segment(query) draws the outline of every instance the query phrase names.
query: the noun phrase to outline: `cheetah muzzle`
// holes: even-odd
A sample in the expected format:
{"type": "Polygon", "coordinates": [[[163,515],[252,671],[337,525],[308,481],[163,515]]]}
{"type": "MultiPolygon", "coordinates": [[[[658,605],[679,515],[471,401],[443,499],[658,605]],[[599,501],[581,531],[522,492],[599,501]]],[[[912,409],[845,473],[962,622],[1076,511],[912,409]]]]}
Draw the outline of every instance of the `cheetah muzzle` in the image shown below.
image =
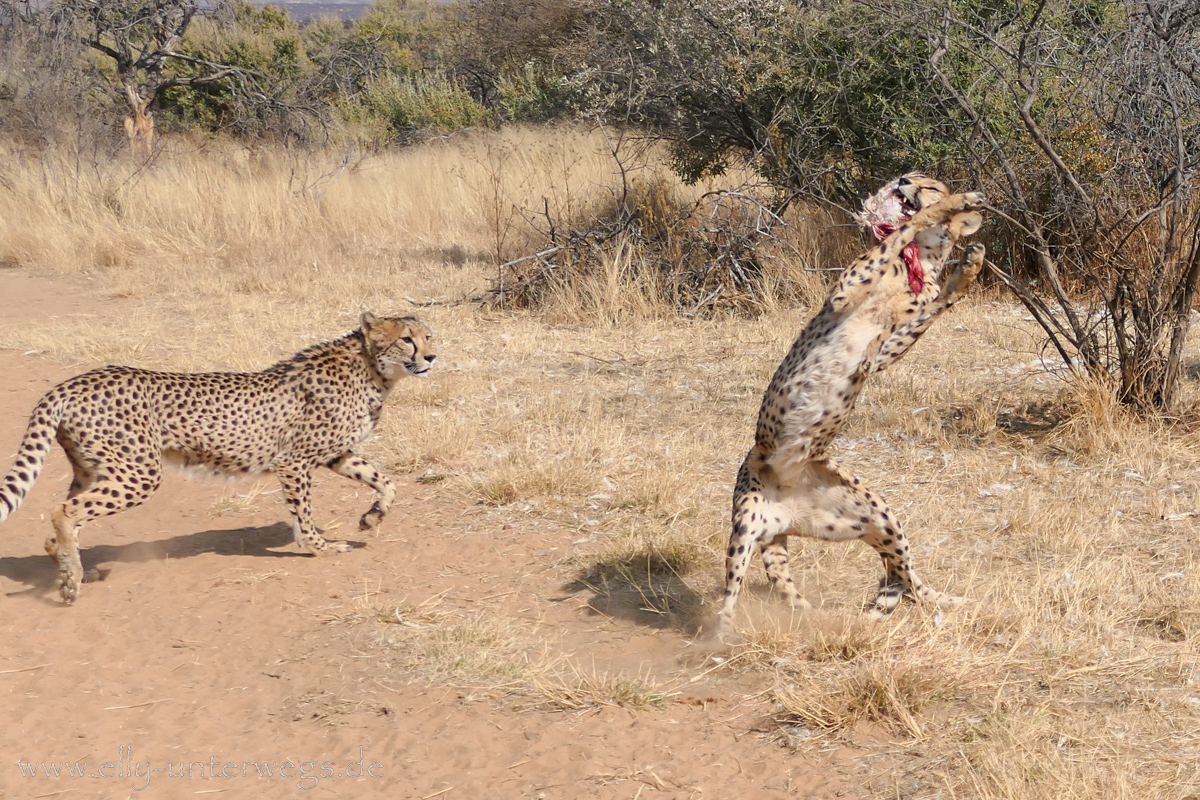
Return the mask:
{"type": "Polygon", "coordinates": [[[905,595],[924,602],[950,606],[962,601],[926,586],[912,567],[909,546],[893,513],[882,500],[828,457],[828,448],[848,417],[866,378],[901,358],[937,317],[959,299],[983,266],[983,245],[971,244],[960,261],[949,261],[955,242],[978,231],[983,221],[977,210],[987,202],[982,193],[951,194],[944,184],[919,173],[910,173],[889,183],[865,201],[860,220],[881,241],[845,269],[823,305],[800,334],[775,373],[762,399],[753,445],[738,472],[733,499],[731,536],[726,556],[725,595],[719,618],[719,634],[730,633],[737,601],[753,552],[760,552],[771,585],[794,607],[808,607],[791,579],[787,553],[787,536],[801,535],[830,540],[860,539],[878,551],[886,570],[869,613],[877,617],[891,612],[905,595]]]}
{"type": "Polygon", "coordinates": [[[107,366],[73,377],[50,389],[35,406],[14,465],[0,486],[0,523],[18,508],[38,477],[55,438],[65,450],[75,474],[65,502],[51,513],[55,535],[46,541],[46,551],[58,563],[58,589],[65,603],[73,603],[85,578],[79,552],[79,532],[86,521],[138,506],[152,495],[161,482],[164,457],[225,474],[273,472],[281,481],[283,497],[292,513],[295,543],[316,556],[349,551],[348,543],[327,541],[313,524],[310,495],[312,471],[321,465],[371,487],[379,496],[360,521],[361,529],[373,528],[384,518],[397,492],[391,480],[352,451],[375,427],[387,397],[401,377],[426,374],[436,358],[430,328],[415,317],[377,317],[369,312],[362,315],[360,328],[338,339],[313,346],[259,373],[165,373],[120,366],[107,366]]]}

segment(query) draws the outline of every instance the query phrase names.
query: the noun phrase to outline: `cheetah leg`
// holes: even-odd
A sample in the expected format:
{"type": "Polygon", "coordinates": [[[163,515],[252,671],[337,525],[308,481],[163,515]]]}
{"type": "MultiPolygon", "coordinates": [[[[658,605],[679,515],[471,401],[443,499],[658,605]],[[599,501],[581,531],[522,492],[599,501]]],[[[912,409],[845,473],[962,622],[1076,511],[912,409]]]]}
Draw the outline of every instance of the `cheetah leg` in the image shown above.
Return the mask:
{"type": "Polygon", "coordinates": [[[957,605],[964,600],[940,592],[924,584],[912,567],[909,545],[891,511],[880,497],[864,487],[832,461],[813,462],[808,466],[809,488],[806,499],[816,502],[811,514],[812,535],[831,540],[860,539],[877,551],[884,563],[886,575],[881,579],[875,602],[867,615],[877,618],[892,612],[906,593],[918,601],[944,606],[957,605]]]}
{"type": "Polygon", "coordinates": [[[951,307],[964,294],[981,270],[986,250],[982,244],[974,243],[968,246],[962,259],[947,266],[940,277],[942,286],[938,296],[926,303],[918,317],[896,330],[884,343],[870,369],[872,373],[882,371],[902,357],[942,313],[951,307]]]}
{"type": "MultiPolygon", "coordinates": [[[[93,471],[84,465],[79,457],[67,443],[63,445],[73,468],[73,479],[66,499],[69,501],[91,486],[95,480],[95,475],[93,471]]],[[[44,549],[55,560],[56,564],[60,563],[59,556],[58,533],[60,523],[55,520],[60,518],[65,525],[66,516],[62,509],[52,512],[52,523],[56,532],[45,540],[44,549]]],[[[75,534],[68,533],[64,535],[64,541],[77,540],[79,524],[75,526],[75,534]]],[[[85,574],[82,582],[88,582],[88,578],[85,574]]]]}
{"type": "Polygon", "coordinates": [[[965,599],[947,594],[934,589],[923,582],[912,568],[910,547],[897,525],[891,529],[873,530],[863,537],[863,541],[878,552],[884,564],[885,574],[880,580],[876,599],[872,607],[867,613],[871,618],[879,618],[892,612],[898,605],[905,594],[918,601],[942,607],[951,607],[964,603],[965,599]]]}
{"type": "Polygon", "coordinates": [[[793,608],[810,609],[811,605],[807,600],[800,596],[791,577],[787,548],[787,534],[780,534],[771,541],[761,545],[760,549],[766,572],[776,591],[780,592],[793,608]]]}
{"type": "Polygon", "coordinates": [[[311,502],[311,469],[305,465],[293,465],[275,469],[282,486],[284,499],[289,506],[293,517],[294,537],[297,544],[315,555],[324,555],[347,552],[351,549],[349,544],[342,542],[331,542],[325,539],[317,529],[312,519],[311,502]]]}
{"type": "Polygon", "coordinates": [[[370,463],[353,453],[348,452],[328,464],[329,468],[339,474],[368,485],[378,493],[379,497],[360,519],[360,531],[376,527],[387,513],[396,494],[395,486],[385,475],[370,463]]]}
{"type": "Polygon", "coordinates": [[[65,504],[51,512],[51,521],[55,532],[54,536],[47,539],[45,545],[46,551],[56,562],[58,569],[56,586],[65,604],[71,604],[76,600],[83,577],[83,570],[78,545],[78,537],[83,521],[68,515],[69,505],[65,504]]]}
{"type": "Polygon", "coordinates": [[[55,536],[47,539],[45,549],[58,565],[57,588],[65,603],[70,605],[77,599],[81,583],[96,579],[99,575],[95,570],[83,571],[79,550],[79,532],[86,521],[110,515],[140,505],[154,493],[161,479],[161,470],[156,468],[153,477],[147,477],[145,466],[110,469],[111,475],[101,475],[77,466],[74,480],[65,503],[50,514],[55,536]]]}
{"type": "Polygon", "coordinates": [[[763,549],[765,562],[774,586],[795,606],[806,605],[796,590],[789,573],[783,536],[789,525],[789,519],[784,508],[769,499],[764,491],[761,459],[753,450],[740,467],[734,495],[732,513],[732,532],[726,559],[726,585],[723,604],[719,613],[718,636],[732,634],[735,609],[754,549],[763,549]]]}

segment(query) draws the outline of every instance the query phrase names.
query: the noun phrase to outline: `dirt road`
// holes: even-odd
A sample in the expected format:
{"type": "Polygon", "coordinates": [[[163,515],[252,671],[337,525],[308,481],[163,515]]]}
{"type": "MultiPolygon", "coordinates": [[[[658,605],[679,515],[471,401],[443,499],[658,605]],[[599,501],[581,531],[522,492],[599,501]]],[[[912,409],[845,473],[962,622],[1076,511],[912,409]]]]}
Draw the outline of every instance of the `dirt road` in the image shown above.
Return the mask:
{"type": "MultiPolygon", "coordinates": [[[[53,590],[54,568],[43,549],[50,511],[66,492],[70,468],[57,451],[24,506],[0,528],[0,797],[181,798],[213,793],[228,797],[481,798],[782,798],[856,796],[857,753],[831,751],[818,762],[790,752],[760,732],[771,705],[755,695],[766,688],[707,675],[682,632],[654,627],[652,619],[600,613],[588,592],[571,585],[573,567],[563,559],[576,533],[518,519],[505,524],[413,476],[399,476],[400,498],[378,533],[360,536],[354,522],[370,501],[357,486],[328,472],[319,477],[315,498],[318,520],[332,536],[362,543],[349,554],[324,560],[300,554],[272,477],[232,483],[171,475],[147,505],[91,525],[82,534],[84,567],[98,567],[103,580],[85,586],[77,604],[65,608],[53,590]],[[442,620],[522,619],[541,632],[542,660],[565,657],[598,670],[653,674],[673,689],[662,706],[634,709],[606,705],[556,711],[497,680],[481,688],[416,670],[391,632],[423,625],[413,609],[435,609],[442,620]]],[[[93,365],[59,363],[31,354],[0,350],[0,448],[6,469],[36,398],[56,381],[93,365]]],[[[98,303],[133,304],[136,300],[90,300],[87,282],[47,279],[0,271],[0,326],[96,312],[98,303]]]]}

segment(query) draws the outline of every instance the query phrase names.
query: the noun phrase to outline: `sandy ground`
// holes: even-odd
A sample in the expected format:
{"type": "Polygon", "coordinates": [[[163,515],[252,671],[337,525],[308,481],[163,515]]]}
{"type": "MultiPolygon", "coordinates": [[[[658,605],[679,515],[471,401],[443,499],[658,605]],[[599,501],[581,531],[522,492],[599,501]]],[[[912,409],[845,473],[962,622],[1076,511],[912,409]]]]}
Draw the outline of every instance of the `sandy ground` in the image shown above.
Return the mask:
{"type": "MultiPolygon", "coordinates": [[[[50,510],[66,492],[70,468],[58,451],[24,506],[0,528],[0,797],[192,797],[212,792],[230,797],[481,798],[777,798],[858,796],[864,772],[885,767],[848,748],[809,756],[790,752],[762,733],[770,705],[760,697],[765,687],[703,674],[683,632],[658,629],[637,615],[603,614],[584,593],[566,590],[572,570],[551,556],[574,532],[518,519],[497,529],[480,510],[402,475],[399,501],[377,534],[359,535],[354,524],[370,500],[357,486],[327,472],[318,478],[315,503],[319,523],[362,546],[339,558],[317,559],[298,552],[272,478],[236,483],[171,476],[147,505],[91,525],[83,534],[83,563],[102,572],[73,607],[63,607],[52,587],[55,570],[43,550],[50,510]],[[385,625],[336,623],[364,606],[364,597],[416,604],[434,599],[445,610],[502,610],[558,632],[556,647],[607,668],[674,673],[676,694],[661,708],[634,710],[612,706],[575,712],[551,711],[498,692],[475,693],[447,683],[399,674],[372,645],[385,625]],[[65,764],[80,765],[83,777],[66,774],[65,764]]],[[[65,365],[22,352],[0,351],[0,448],[6,469],[34,402],[54,382],[93,365],[65,365]]],[[[84,314],[91,306],[86,281],[52,280],[5,270],[0,276],[0,324],[84,314]]]]}

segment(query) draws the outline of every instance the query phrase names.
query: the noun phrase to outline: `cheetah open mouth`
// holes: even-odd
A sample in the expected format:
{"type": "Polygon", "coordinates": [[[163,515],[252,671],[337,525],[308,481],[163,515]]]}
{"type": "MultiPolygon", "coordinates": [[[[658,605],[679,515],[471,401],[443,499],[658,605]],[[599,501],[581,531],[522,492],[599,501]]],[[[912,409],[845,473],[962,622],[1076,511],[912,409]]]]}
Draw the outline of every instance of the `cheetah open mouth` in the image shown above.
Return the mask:
{"type": "MultiPolygon", "coordinates": [[[[919,210],[916,187],[907,181],[902,186],[899,179],[890,190],[886,187],[864,201],[863,210],[858,216],[860,223],[870,230],[876,241],[881,242],[893,233],[919,210]],[[914,193],[911,197],[906,191],[906,187],[914,193]]],[[[920,294],[925,284],[925,273],[919,257],[919,248],[914,241],[902,249],[901,254],[907,268],[907,281],[914,294],[920,294]]]]}
{"type": "Polygon", "coordinates": [[[916,204],[915,198],[911,198],[905,193],[901,187],[897,187],[893,193],[896,201],[900,208],[896,225],[892,226],[892,232],[901,224],[908,221],[916,213],[920,210],[916,204]]]}
{"type": "MultiPolygon", "coordinates": [[[[919,257],[919,248],[916,242],[911,242],[901,250],[901,255],[907,267],[907,278],[909,286],[915,295],[919,295],[924,287],[924,270],[919,257]]],[[[902,209],[902,221],[908,221],[918,210],[915,197],[910,199],[899,185],[895,193],[902,209]]]]}
{"type": "Polygon", "coordinates": [[[899,186],[895,191],[896,197],[904,212],[903,221],[910,219],[919,209],[916,205],[915,198],[910,199],[906,193],[899,186]]]}

